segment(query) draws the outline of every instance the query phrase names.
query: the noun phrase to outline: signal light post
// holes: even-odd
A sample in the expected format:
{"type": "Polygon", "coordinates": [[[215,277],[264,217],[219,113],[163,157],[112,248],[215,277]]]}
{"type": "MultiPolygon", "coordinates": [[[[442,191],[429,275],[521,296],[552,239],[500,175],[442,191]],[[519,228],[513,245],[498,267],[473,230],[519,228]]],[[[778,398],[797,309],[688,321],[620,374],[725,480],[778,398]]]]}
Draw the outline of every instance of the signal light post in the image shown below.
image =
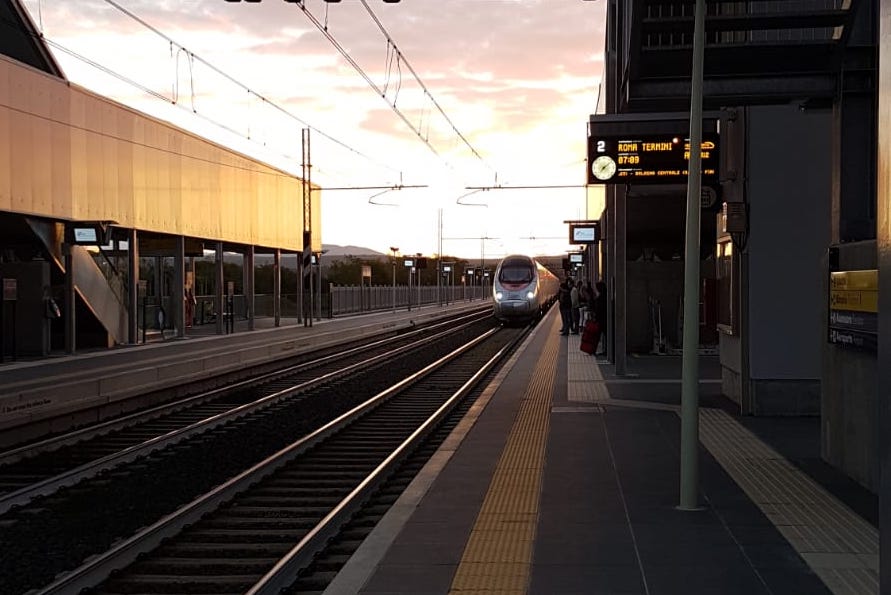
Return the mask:
{"type": "Polygon", "coordinates": [[[392,313],[395,314],[396,310],[396,272],[397,254],[400,248],[391,246],[390,250],[392,253],[392,313]]]}

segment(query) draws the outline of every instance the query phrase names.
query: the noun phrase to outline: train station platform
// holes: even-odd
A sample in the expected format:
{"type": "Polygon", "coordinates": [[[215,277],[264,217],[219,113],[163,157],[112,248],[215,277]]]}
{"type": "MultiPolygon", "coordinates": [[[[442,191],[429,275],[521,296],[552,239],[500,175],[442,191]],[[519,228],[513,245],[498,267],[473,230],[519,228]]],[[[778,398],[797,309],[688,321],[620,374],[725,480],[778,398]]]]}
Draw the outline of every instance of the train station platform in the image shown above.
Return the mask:
{"type": "Polygon", "coordinates": [[[719,368],[715,357],[701,357],[699,489],[701,511],[679,511],[680,357],[664,356],[629,358],[627,374],[618,378],[610,364],[578,350],[579,336],[559,336],[557,313],[553,309],[480,398],[465,419],[340,572],[325,594],[443,594],[447,593],[614,594],[878,594],[877,498],[820,461],[818,418],[739,418],[720,394],[719,368]]]}

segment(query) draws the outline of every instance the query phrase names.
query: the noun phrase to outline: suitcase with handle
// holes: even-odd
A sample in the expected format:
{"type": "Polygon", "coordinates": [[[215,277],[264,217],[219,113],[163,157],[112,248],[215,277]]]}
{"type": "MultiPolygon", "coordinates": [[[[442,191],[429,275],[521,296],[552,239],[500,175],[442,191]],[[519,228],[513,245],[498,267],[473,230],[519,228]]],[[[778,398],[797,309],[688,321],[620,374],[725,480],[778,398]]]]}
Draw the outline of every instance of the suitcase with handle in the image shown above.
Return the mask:
{"type": "Polygon", "coordinates": [[[599,323],[594,320],[587,320],[581,334],[580,349],[584,352],[590,354],[595,354],[599,341],[601,332],[599,323]]]}

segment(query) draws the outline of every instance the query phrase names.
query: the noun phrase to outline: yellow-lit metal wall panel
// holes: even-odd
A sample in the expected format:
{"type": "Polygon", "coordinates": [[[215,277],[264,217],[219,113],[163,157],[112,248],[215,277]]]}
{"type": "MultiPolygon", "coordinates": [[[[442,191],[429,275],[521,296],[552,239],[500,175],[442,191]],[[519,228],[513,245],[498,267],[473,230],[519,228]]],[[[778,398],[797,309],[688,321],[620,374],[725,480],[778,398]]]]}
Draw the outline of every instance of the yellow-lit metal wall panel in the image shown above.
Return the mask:
{"type": "MultiPolygon", "coordinates": [[[[293,176],[35,70],[0,55],[0,210],[71,220],[112,220],[121,226],[146,231],[185,235],[210,240],[293,250],[302,250],[302,180],[293,176]]],[[[313,250],[321,249],[321,217],[319,192],[313,192],[313,250]]]]}
{"type": "Polygon", "coordinates": [[[321,223],[321,193],[317,188],[311,194],[311,220],[312,238],[311,249],[316,252],[320,252],[322,248],[321,223]]]}
{"type": "MultiPolygon", "coordinates": [[[[12,143],[7,140],[11,139],[12,113],[11,109],[0,109],[0,209],[11,210],[11,186],[12,182],[11,163],[12,143]]],[[[10,74],[10,68],[4,63],[0,61],[0,106],[10,105],[10,91],[11,87],[10,74]]]]}
{"type": "Polygon", "coordinates": [[[60,212],[63,205],[70,203],[73,182],[72,137],[73,127],[61,124],[70,118],[71,106],[64,93],[50,93],[51,106],[50,121],[51,126],[50,149],[52,157],[51,169],[49,175],[51,179],[50,198],[50,211],[55,212],[60,212]]]}

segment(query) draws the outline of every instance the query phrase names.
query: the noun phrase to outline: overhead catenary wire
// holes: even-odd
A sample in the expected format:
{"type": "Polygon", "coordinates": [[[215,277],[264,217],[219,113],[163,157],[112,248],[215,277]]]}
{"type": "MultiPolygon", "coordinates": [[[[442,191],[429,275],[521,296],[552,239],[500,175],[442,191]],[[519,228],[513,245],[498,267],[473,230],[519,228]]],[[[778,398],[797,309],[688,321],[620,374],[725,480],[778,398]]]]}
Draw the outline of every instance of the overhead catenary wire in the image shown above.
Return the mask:
{"type": "Polygon", "coordinates": [[[468,186],[464,188],[467,190],[479,191],[502,190],[538,189],[570,189],[587,188],[587,185],[581,184],[552,184],[550,185],[504,185],[482,186],[468,186]]]}
{"type": "Polygon", "coordinates": [[[429,91],[417,73],[405,57],[396,44],[377,16],[365,0],[360,1],[370,16],[393,49],[398,58],[404,64],[420,86],[433,105],[446,121],[457,136],[471,152],[476,157],[490,170],[494,171],[460,131],[448,116],[440,105],[429,91]]]}
{"type": "Polygon", "coordinates": [[[304,14],[365,81],[374,92],[379,95],[411,131],[439,158],[450,168],[453,167],[423,132],[420,126],[416,126],[396,104],[396,98],[390,101],[387,97],[392,69],[394,63],[398,73],[395,97],[398,97],[401,86],[401,65],[404,64],[422,90],[424,95],[443,117],[456,136],[485,167],[494,172],[494,170],[458,129],[433,96],[365,0],[360,1],[387,41],[387,78],[383,87],[377,84],[355,59],[349,53],[328,29],[327,25],[321,22],[306,6],[302,1],[297,3],[304,14]]]}
{"type": "MultiPolygon", "coordinates": [[[[306,16],[335,48],[377,94],[381,96],[398,116],[437,157],[444,159],[433,145],[426,139],[420,131],[397,106],[386,99],[386,92],[376,83],[371,78],[368,74],[328,30],[306,7],[303,3],[298,4],[306,16]]],[[[393,49],[398,52],[398,47],[393,49]]]]}
{"type": "Polygon", "coordinates": [[[387,169],[395,173],[399,170],[382,163],[314,126],[305,120],[293,114],[214,65],[190,51],[181,44],[159,30],[131,11],[123,7],[114,0],[103,0],[108,4],[175,46],[186,52],[191,60],[196,60],[235,85],[240,87],[256,97],[274,110],[296,121],[302,126],[310,129],[324,138],[380,167],[387,169]]]}

